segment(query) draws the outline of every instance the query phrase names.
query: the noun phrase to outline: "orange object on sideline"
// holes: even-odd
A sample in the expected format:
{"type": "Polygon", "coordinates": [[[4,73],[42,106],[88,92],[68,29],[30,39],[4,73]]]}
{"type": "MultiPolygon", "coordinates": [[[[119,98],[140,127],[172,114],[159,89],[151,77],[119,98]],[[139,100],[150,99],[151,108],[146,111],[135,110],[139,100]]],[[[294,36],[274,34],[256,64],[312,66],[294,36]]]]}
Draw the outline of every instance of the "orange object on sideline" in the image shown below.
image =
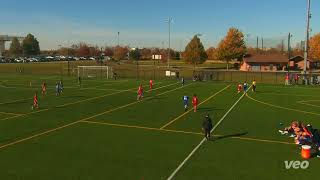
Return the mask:
{"type": "Polygon", "coordinates": [[[302,158],[307,159],[309,159],[311,156],[311,146],[307,145],[303,145],[301,150],[301,154],[302,158]]]}

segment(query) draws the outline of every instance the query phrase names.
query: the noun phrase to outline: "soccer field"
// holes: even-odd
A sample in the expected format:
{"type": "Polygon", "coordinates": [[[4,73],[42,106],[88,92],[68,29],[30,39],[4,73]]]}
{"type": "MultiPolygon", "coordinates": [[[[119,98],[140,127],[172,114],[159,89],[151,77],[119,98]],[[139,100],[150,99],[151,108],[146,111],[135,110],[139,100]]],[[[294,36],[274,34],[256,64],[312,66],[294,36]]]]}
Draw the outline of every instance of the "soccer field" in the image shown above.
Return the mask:
{"type": "Polygon", "coordinates": [[[72,179],[81,180],[104,180],[108,179],[131,180],[164,180],[171,176],[176,180],[233,179],[257,179],[261,180],[280,179],[284,180],[301,179],[317,179],[320,167],[319,157],[310,158],[308,169],[286,169],[284,161],[302,160],[299,146],[295,145],[292,138],[281,135],[278,131],[296,120],[312,124],[314,128],[320,128],[320,87],[310,86],[291,86],[258,84],[256,93],[250,91],[247,96],[236,93],[236,84],[219,82],[198,82],[186,81],[185,87],[175,80],[154,81],[155,85],[151,92],[148,88],[148,81],[140,81],[127,79],[111,80],[84,80],[81,87],[78,86],[76,78],[64,78],[64,91],[58,98],[55,94],[55,83],[61,79],[57,76],[1,75],[0,81],[0,180],[44,180],[72,179]],[[215,127],[213,140],[204,142],[201,127],[202,121],[207,112],[211,116],[215,127]],[[194,113],[191,108],[185,113],[182,100],[183,95],[191,96],[196,93],[200,101],[198,112],[194,113]],[[139,83],[144,85],[145,92],[143,101],[137,101],[136,93],[139,83]],[[39,95],[39,109],[31,110],[35,90],[39,95]],[[47,95],[41,96],[41,84],[44,80],[48,85],[47,95]]]}

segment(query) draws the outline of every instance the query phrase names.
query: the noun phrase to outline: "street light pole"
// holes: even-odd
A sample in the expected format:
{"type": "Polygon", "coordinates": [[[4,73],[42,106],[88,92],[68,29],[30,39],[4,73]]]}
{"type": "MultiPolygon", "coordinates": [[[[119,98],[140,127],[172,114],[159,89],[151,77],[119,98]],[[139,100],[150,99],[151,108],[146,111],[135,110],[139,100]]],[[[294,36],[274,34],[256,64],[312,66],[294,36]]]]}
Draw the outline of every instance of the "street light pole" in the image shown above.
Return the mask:
{"type": "Polygon", "coordinates": [[[305,36],[306,34],[304,53],[304,68],[303,66],[304,80],[306,86],[308,84],[307,79],[307,66],[308,52],[308,48],[309,34],[309,30],[311,14],[310,13],[311,0],[308,0],[307,7],[307,16],[306,29],[305,36]]]}
{"type": "Polygon", "coordinates": [[[288,70],[287,68],[288,72],[290,71],[290,66],[291,52],[291,39],[292,35],[290,32],[288,35],[288,68],[287,66],[288,70]]]}
{"type": "Polygon", "coordinates": [[[119,48],[119,40],[120,32],[118,30],[117,37],[117,44],[119,48]]]}
{"type": "Polygon", "coordinates": [[[168,63],[167,67],[170,68],[170,54],[171,46],[170,48],[171,44],[171,41],[170,43],[171,39],[171,24],[173,19],[170,17],[169,17],[167,21],[168,25],[168,34],[169,32],[168,41],[168,62],[166,63],[168,63]]]}

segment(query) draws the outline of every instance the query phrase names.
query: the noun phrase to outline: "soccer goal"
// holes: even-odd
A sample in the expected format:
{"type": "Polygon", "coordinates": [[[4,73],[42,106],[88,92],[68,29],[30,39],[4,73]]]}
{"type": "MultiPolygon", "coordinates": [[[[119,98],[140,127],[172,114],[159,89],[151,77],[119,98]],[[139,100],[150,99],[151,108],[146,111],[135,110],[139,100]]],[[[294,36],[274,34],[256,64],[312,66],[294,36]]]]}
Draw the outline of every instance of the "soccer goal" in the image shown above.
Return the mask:
{"type": "Polygon", "coordinates": [[[78,66],[78,77],[85,78],[85,79],[96,78],[103,78],[107,79],[112,78],[112,67],[106,66],[78,66]]]}

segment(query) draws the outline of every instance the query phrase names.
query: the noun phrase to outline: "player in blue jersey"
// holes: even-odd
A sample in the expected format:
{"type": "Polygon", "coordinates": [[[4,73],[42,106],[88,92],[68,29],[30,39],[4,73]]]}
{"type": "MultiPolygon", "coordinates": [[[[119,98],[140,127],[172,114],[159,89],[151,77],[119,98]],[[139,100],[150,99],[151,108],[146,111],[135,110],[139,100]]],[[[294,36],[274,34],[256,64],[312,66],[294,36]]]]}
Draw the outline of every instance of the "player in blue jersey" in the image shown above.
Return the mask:
{"type": "Polygon", "coordinates": [[[183,95],[183,99],[184,107],[185,111],[187,111],[188,105],[189,97],[185,95],[184,97],[183,95]]]}

